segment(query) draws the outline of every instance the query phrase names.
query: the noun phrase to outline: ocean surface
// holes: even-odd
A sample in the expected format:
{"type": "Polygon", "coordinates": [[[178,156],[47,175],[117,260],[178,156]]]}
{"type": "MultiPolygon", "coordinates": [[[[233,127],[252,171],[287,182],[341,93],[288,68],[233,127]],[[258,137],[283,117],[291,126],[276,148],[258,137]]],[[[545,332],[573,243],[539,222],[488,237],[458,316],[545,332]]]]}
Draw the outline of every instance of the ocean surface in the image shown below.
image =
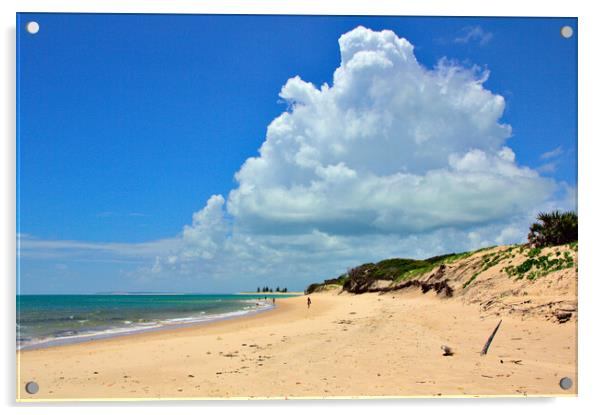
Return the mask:
{"type": "Polygon", "coordinates": [[[89,340],[182,325],[188,325],[236,317],[267,310],[273,308],[272,297],[262,294],[252,295],[140,294],[114,295],[17,295],[17,348],[22,349],[42,347],[89,340]]]}

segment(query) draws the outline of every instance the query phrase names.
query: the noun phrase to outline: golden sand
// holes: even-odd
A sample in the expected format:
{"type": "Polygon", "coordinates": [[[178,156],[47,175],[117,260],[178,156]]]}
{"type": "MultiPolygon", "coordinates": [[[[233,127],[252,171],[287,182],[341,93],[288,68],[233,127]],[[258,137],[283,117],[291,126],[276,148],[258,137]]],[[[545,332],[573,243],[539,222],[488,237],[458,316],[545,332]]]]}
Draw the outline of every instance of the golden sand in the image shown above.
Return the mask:
{"type": "Polygon", "coordinates": [[[575,395],[577,390],[576,357],[577,350],[576,323],[574,319],[564,324],[518,316],[484,314],[476,304],[469,304],[458,298],[445,299],[413,289],[400,292],[354,295],[329,292],[312,295],[312,306],[308,310],[305,296],[277,300],[277,309],[252,316],[191,327],[137,334],[114,338],[28,351],[18,352],[18,397],[23,399],[216,398],[270,398],[400,396],[575,395]],[[480,350],[501,317],[503,321],[487,355],[481,357],[480,350]],[[36,395],[28,395],[24,390],[25,383],[35,380],[41,388],[36,395]],[[570,376],[575,384],[566,392],[559,387],[559,379],[570,376]],[[447,345],[454,352],[453,356],[443,356],[441,345],[447,345]]]}

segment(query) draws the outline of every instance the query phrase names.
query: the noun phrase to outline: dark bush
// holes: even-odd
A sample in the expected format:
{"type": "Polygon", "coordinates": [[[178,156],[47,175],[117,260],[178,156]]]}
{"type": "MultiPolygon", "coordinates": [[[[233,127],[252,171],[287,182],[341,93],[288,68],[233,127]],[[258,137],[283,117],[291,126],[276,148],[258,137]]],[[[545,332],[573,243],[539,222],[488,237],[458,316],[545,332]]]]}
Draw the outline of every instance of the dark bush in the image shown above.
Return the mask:
{"type": "Polygon", "coordinates": [[[539,248],[549,246],[560,245],[570,243],[578,240],[578,218],[576,212],[563,212],[555,211],[550,213],[540,213],[537,218],[538,221],[531,225],[528,239],[531,246],[539,248]]]}

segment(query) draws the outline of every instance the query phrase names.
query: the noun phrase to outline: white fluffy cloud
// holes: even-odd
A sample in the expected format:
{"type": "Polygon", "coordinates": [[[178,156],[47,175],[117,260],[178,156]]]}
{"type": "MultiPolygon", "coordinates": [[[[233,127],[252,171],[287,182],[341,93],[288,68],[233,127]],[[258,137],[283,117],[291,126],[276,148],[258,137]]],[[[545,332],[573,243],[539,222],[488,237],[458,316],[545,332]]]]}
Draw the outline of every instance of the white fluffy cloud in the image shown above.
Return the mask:
{"type": "Polygon", "coordinates": [[[296,77],[287,82],[279,95],[290,104],[291,110],[282,114],[271,123],[258,157],[249,158],[235,176],[240,186],[229,194],[227,209],[241,227],[255,233],[302,233],[317,229],[330,234],[389,233],[405,234],[449,227],[483,224],[502,219],[537,205],[554,191],[555,182],[541,178],[534,170],[517,166],[512,150],[504,145],[511,133],[510,127],[499,122],[504,109],[504,99],[482,87],[488,74],[455,66],[443,60],[434,70],[427,70],[416,61],[411,44],[390,31],[376,32],[360,27],[340,37],[341,65],[335,72],[333,85],[319,88],[296,77]]]}
{"type": "MultiPolygon", "coordinates": [[[[193,223],[185,227],[181,236],[182,247],[168,256],[157,258],[156,270],[194,269],[199,274],[270,276],[289,275],[317,279],[364,260],[402,255],[423,256],[449,251],[459,251],[489,244],[515,242],[524,238],[527,223],[539,208],[558,205],[559,184],[516,162],[514,153],[507,143],[511,135],[511,127],[500,122],[505,106],[504,98],[483,87],[489,72],[458,66],[443,58],[434,69],[425,68],[416,60],[411,43],[390,31],[376,32],[359,27],[340,37],[341,64],[334,73],[332,85],[316,86],[297,77],[287,80],[279,96],[288,103],[288,110],[271,122],[258,156],[247,159],[235,176],[238,184],[227,196],[213,196],[202,210],[194,214],[193,223]]],[[[564,207],[573,207],[570,198],[564,207]]]]}

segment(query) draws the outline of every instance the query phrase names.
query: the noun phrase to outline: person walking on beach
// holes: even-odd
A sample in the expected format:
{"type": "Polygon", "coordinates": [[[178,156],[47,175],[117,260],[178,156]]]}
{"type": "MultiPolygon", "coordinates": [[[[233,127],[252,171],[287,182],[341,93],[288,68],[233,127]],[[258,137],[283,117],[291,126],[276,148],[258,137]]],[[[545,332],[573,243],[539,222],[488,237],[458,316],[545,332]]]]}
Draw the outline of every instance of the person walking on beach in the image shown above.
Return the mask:
{"type": "Polygon", "coordinates": [[[311,300],[309,296],[307,299],[307,305],[308,309],[309,309],[311,305],[311,300]]]}
{"type": "Polygon", "coordinates": [[[275,306],[275,297],[274,298],[273,296],[272,301],[275,306]]]}

